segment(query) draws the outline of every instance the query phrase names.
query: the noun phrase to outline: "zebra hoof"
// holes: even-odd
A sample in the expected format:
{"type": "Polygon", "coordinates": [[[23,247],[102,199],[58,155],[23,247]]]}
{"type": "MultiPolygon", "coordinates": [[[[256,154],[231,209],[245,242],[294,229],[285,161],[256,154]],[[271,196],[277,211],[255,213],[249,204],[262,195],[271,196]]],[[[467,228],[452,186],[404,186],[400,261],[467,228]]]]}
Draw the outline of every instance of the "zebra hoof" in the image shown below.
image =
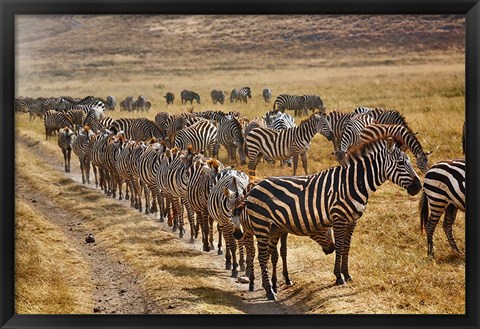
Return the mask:
{"type": "Polygon", "coordinates": [[[343,278],[339,278],[337,279],[335,284],[338,286],[342,286],[346,285],[346,284],[343,278]]]}
{"type": "Polygon", "coordinates": [[[349,282],[353,281],[352,277],[348,274],[345,275],[344,273],[345,282],[349,282]]]}
{"type": "Polygon", "coordinates": [[[178,228],[175,226],[172,228],[172,232],[176,232],[178,228]]]}
{"type": "Polygon", "coordinates": [[[233,278],[237,278],[238,274],[238,270],[234,269],[233,271],[232,269],[231,277],[233,278]]]}
{"type": "Polygon", "coordinates": [[[194,244],[195,242],[195,238],[193,237],[191,237],[189,241],[189,243],[194,244]]]}
{"type": "Polygon", "coordinates": [[[123,197],[120,195],[118,199],[119,200],[123,200],[123,197]]]}
{"type": "Polygon", "coordinates": [[[254,291],[254,285],[253,284],[249,284],[249,291],[254,291]]]}
{"type": "Polygon", "coordinates": [[[210,244],[210,250],[215,250],[215,246],[212,244],[210,244]]]}
{"type": "Polygon", "coordinates": [[[232,268],[232,264],[227,262],[225,266],[225,270],[231,270],[232,268]]]}
{"type": "Polygon", "coordinates": [[[125,198],[125,200],[129,200],[130,199],[129,195],[126,195],[125,198]]]}
{"type": "Polygon", "coordinates": [[[223,255],[223,253],[224,255],[223,250],[219,249],[217,253],[219,255],[223,255]]]}
{"type": "Polygon", "coordinates": [[[289,279],[287,281],[286,279],[285,285],[288,286],[293,286],[293,282],[289,279]]]}
{"type": "Polygon", "coordinates": [[[145,210],[145,214],[147,214],[147,215],[151,212],[148,210],[148,206],[145,210]]]}
{"type": "Polygon", "coordinates": [[[203,251],[208,252],[210,251],[210,249],[209,245],[203,245],[203,251]]]}
{"type": "Polygon", "coordinates": [[[267,299],[270,300],[276,300],[277,298],[276,299],[276,295],[273,291],[269,291],[271,292],[267,293],[267,299]]]}

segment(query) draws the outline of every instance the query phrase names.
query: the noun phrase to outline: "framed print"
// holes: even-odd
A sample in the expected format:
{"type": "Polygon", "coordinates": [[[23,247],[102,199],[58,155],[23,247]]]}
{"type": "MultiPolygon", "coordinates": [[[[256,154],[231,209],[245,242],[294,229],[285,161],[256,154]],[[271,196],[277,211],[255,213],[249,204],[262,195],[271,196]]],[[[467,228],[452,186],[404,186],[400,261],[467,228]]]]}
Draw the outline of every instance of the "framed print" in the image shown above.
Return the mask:
{"type": "Polygon", "coordinates": [[[250,2],[236,1],[54,2],[2,1],[1,8],[2,89],[1,186],[0,207],[2,211],[1,327],[287,327],[478,327],[478,212],[479,50],[479,1],[364,1],[250,2]]]}

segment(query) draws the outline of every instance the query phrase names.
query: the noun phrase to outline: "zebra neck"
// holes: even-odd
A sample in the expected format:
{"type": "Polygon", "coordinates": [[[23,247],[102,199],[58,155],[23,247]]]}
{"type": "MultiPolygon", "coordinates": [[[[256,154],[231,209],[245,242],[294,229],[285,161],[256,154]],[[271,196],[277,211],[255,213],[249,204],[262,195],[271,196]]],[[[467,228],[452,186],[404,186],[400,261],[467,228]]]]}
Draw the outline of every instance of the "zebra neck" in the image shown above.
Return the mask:
{"type": "Polygon", "coordinates": [[[366,155],[361,157],[354,157],[346,167],[347,175],[350,179],[349,180],[353,179],[355,186],[355,191],[365,204],[369,198],[377,189],[380,186],[387,180],[386,173],[384,166],[384,160],[386,156],[383,152],[374,152],[376,153],[366,155]]]}
{"type": "Polygon", "coordinates": [[[315,128],[315,122],[311,120],[309,121],[302,125],[302,124],[297,128],[299,133],[301,134],[296,134],[301,137],[302,140],[306,140],[309,141],[314,137],[316,133],[315,128]]]}

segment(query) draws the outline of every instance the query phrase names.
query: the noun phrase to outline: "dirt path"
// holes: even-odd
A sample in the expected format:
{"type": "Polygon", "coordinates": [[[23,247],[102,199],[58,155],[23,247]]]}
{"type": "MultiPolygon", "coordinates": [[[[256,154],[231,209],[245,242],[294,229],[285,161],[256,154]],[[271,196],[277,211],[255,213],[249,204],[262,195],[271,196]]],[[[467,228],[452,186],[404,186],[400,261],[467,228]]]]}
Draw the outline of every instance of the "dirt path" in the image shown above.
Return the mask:
{"type": "MultiPolygon", "coordinates": [[[[126,264],[115,258],[105,250],[95,243],[86,244],[85,239],[90,232],[87,227],[82,224],[82,219],[73,212],[60,207],[40,192],[28,187],[28,181],[16,175],[16,196],[34,204],[37,211],[57,225],[73,242],[77,249],[89,264],[93,275],[91,279],[95,286],[94,299],[96,305],[92,313],[144,314],[155,313],[166,313],[165,306],[156,305],[146,294],[141,285],[141,278],[126,264]]],[[[249,292],[246,284],[239,283],[229,276],[229,271],[220,270],[220,277],[213,278],[218,282],[218,290],[226,289],[234,292],[237,300],[241,301],[239,309],[248,314],[296,314],[297,310],[278,301],[267,301],[260,280],[258,270],[255,292],[249,292]]],[[[17,134],[16,141],[28,147],[30,151],[42,158],[51,170],[59,172],[81,185],[81,176],[76,157],[72,152],[71,173],[63,173],[63,160],[56,156],[44,157],[44,150],[38,140],[22,134],[17,134]]],[[[217,256],[217,252],[211,252],[199,266],[206,268],[214,267],[221,270],[224,265],[224,257],[217,256]]],[[[191,244],[186,240],[181,242],[185,248],[201,251],[201,243],[191,244]]],[[[129,208],[129,201],[109,198],[111,202],[129,208]]],[[[153,215],[148,215],[160,226],[165,226],[164,230],[169,230],[166,225],[158,222],[153,215]]],[[[94,189],[94,184],[87,187],[94,189]]]]}

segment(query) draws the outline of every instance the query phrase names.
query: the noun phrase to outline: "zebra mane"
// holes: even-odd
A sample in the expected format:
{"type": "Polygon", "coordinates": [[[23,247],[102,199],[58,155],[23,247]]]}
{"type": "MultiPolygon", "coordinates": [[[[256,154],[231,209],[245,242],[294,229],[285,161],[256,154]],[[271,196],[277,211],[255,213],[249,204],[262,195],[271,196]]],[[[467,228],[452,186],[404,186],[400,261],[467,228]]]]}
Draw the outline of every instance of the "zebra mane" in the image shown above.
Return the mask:
{"type": "Polygon", "coordinates": [[[394,136],[385,133],[380,136],[378,136],[374,139],[367,141],[360,142],[359,144],[352,147],[346,152],[345,157],[345,163],[348,163],[350,159],[354,158],[358,156],[364,155],[368,148],[373,145],[377,143],[381,140],[386,140],[390,138],[398,145],[403,145],[403,141],[400,139],[394,136]]]}

